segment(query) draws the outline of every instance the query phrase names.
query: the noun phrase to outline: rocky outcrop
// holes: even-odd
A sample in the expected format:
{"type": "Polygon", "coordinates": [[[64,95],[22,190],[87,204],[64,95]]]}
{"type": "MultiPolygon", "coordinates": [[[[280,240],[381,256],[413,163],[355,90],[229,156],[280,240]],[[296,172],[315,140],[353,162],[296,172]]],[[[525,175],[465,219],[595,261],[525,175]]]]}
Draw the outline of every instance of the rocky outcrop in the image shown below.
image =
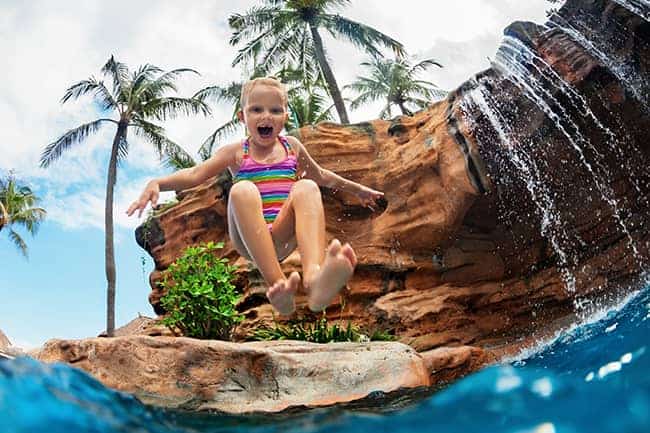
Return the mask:
{"type": "MultiPolygon", "coordinates": [[[[650,128],[649,88],[650,30],[648,21],[615,2],[604,0],[569,0],[545,27],[521,22],[509,27],[493,68],[477,74],[443,100],[416,115],[353,125],[319,124],[295,132],[319,164],[341,175],[385,192],[385,200],[378,209],[363,208],[353,197],[323,188],[328,236],[352,243],[360,262],[342,297],[325,312],[330,319],[350,320],[363,328],[389,330],[421,354],[411,365],[425,365],[431,385],[451,381],[489,362],[511,355],[538,337],[632,288],[649,257],[650,176],[646,168],[650,157],[647,133],[650,128]]],[[[244,295],[239,307],[246,319],[235,329],[234,338],[240,342],[255,328],[274,320],[258,273],[236,254],[227,236],[226,205],[231,182],[226,173],[198,187],[178,194],[178,205],[157,211],[153,218],[137,230],[137,240],[155,259],[150,300],[155,311],[161,314],[157,281],[186,246],[204,241],[225,241],[224,255],[240,266],[237,284],[244,295]]],[[[120,386],[109,370],[98,369],[91,355],[99,343],[55,343],[43,359],[65,359],[92,372],[111,386],[120,386]]],[[[241,348],[270,351],[295,362],[296,350],[333,360],[353,354],[360,346],[351,345],[335,356],[323,355],[327,349],[309,345],[246,345],[241,348]]],[[[211,404],[213,394],[194,401],[183,390],[169,389],[176,405],[187,397],[196,408],[211,404]]],[[[213,380],[187,365],[179,377],[201,376],[211,393],[213,380]]],[[[297,251],[283,262],[285,272],[301,269],[297,251]]],[[[214,346],[231,355],[234,345],[206,343],[199,353],[212,353],[214,346]]],[[[304,296],[298,296],[298,315],[309,318],[304,296]]],[[[184,340],[165,340],[167,346],[191,344],[184,340]]],[[[155,346],[154,340],[138,340],[145,348],[155,346]]],[[[306,389],[306,405],[317,404],[306,389]]],[[[269,409],[285,405],[269,401],[269,409]]]]}
{"type": "MultiPolygon", "coordinates": [[[[239,344],[217,341],[201,341],[187,338],[133,336],[108,339],[99,338],[74,342],[55,340],[48,342],[37,357],[43,361],[64,361],[87,371],[109,387],[134,394],[143,402],[166,407],[188,410],[215,410],[231,413],[276,412],[299,406],[316,407],[362,399],[372,393],[391,393],[431,385],[430,373],[423,358],[408,346],[398,343],[338,343],[323,345],[293,341],[275,342],[256,342],[239,344]]],[[[458,368],[461,362],[456,366],[445,363],[445,368],[458,368]]]]}
{"type": "Polygon", "coordinates": [[[11,343],[4,333],[0,330],[0,350],[4,350],[11,346],[11,343]]]}
{"type": "MultiPolygon", "coordinates": [[[[647,91],[647,81],[631,81],[627,77],[647,77],[648,23],[614,2],[569,2],[547,27],[518,22],[509,27],[495,68],[482,72],[451,94],[449,98],[413,116],[346,126],[324,123],[295,132],[321,165],[351,179],[385,192],[386,201],[379,209],[367,209],[340,192],[322,189],[326,210],[328,236],[352,243],[360,263],[340,302],[328,309],[328,317],[349,319],[365,327],[391,329],[401,340],[420,350],[457,345],[488,347],[508,345],[575,311],[576,298],[587,304],[634,280],[647,256],[648,177],[645,168],[650,150],[644,137],[649,125],[647,101],[636,97],[647,91]],[[606,31],[616,32],[615,46],[609,49],[610,39],[606,31]],[[614,64],[629,67],[624,77],[614,68],[614,64]],[[497,119],[509,119],[507,126],[493,124],[497,119]],[[537,164],[523,167],[521,160],[527,158],[537,164]],[[592,49],[583,42],[584,37],[592,41],[592,49]]],[[[226,174],[199,187],[179,194],[180,203],[152,218],[146,240],[141,227],[137,236],[153,257],[157,268],[152,274],[152,304],[159,313],[157,282],[166,268],[187,245],[206,240],[225,240],[225,254],[242,267],[238,284],[245,296],[240,306],[247,318],[235,332],[235,337],[242,340],[252,329],[271,321],[271,309],[263,297],[260,279],[228,244],[225,214],[229,180],[226,174]]],[[[283,262],[285,271],[300,270],[298,252],[283,262]]]]}
{"type": "Polygon", "coordinates": [[[0,360],[8,359],[12,359],[16,356],[23,355],[22,350],[13,346],[10,341],[0,329],[0,360]]]}

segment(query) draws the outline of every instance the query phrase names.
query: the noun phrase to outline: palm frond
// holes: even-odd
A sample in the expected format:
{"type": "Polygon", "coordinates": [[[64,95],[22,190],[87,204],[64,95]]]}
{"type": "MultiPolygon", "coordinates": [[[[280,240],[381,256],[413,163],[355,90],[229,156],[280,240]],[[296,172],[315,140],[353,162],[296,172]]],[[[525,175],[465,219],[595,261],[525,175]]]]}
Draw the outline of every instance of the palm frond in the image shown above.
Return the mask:
{"type": "Polygon", "coordinates": [[[233,67],[241,63],[246,63],[252,60],[256,60],[259,55],[265,50],[267,46],[275,41],[275,32],[274,28],[270,28],[257,36],[246,44],[243,48],[239,49],[237,54],[233,60],[232,65],[233,67]]]}
{"type": "Polygon", "coordinates": [[[203,160],[207,160],[212,154],[214,146],[217,141],[221,141],[235,132],[240,124],[238,119],[235,117],[219,127],[208,137],[204,141],[201,145],[198,152],[203,160]]]}
{"type": "Polygon", "coordinates": [[[410,67],[409,71],[409,75],[418,71],[423,71],[427,69],[432,66],[437,66],[441,68],[443,67],[443,65],[433,59],[425,59],[410,67]]]}
{"type": "Polygon", "coordinates": [[[200,90],[191,97],[195,99],[203,101],[209,100],[213,100],[218,103],[226,103],[234,105],[240,104],[239,103],[242,87],[242,82],[232,82],[225,86],[210,86],[200,90]]]}
{"type": "Polygon", "coordinates": [[[196,161],[184,151],[180,153],[175,153],[166,155],[162,164],[176,171],[179,170],[196,166],[196,161]]]}
{"type": "Polygon", "coordinates": [[[160,126],[144,120],[144,119],[139,118],[131,125],[136,134],[151,143],[154,147],[158,154],[160,159],[162,160],[166,157],[171,156],[188,160],[192,160],[191,156],[179,145],[166,137],[165,129],[160,126]]]}
{"type": "Polygon", "coordinates": [[[147,101],[161,97],[166,91],[171,91],[176,92],[177,88],[175,82],[183,73],[189,72],[200,75],[197,71],[187,68],[182,68],[166,72],[154,79],[153,76],[156,72],[149,71],[141,76],[140,81],[136,84],[134,81],[133,97],[131,101],[140,105],[147,101]]]}
{"type": "Polygon", "coordinates": [[[288,65],[292,60],[300,55],[300,40],[303,39],[295,36],[296,30],[289,30],[275,39],[273,45],[267,48],[265,52],[257,66],[264,71],[271,71],[280,64],[288,65]]]}
{"type": "Polygon", "coordinates": [[[398,41],[371,27],[355,21],[345,18],[340,15],[322,14],[319,17],[319,23],[331,33],[334,38],[342,37],[354,45],[364,50],[369,54],[375,57],[380,57],[383,55],[375,48],[378,44],[392,50],[396,57],[404,57],[406,53],[404,46],[398,41]]]}
{"type": "Polygon", "coordinates": [[[47,213],[43,208],[36,208],[30,207],[13,214],[11,217],[11,223],[23,226],[27,231],[33,235],[37,233],[40,224],[44,219],[47,213]]]}
{"type": "Polygon", "coordinates": [[[118,150],[117,158],[117,162],[118,166],[124,161],[127,159],[129,150],[129,143],[126,136],[126,132],[124,136],[120,137],[120,141],[119,139],[118,144],[117,152],[118,150]]]}
{"type": "Polygon", "coordinates": [[[28,253],[27,246],[25,242],[19,234],[12,229],[9,229],[9,233],[8,235],[10,239],[20,251],[24,256],[26,258],[28,258],[28,253]]]}
{"type": "MultiPolygon", "coordinates": [[[[229,41],[232,46],[239,44],[243,40],[251,38],[253,34],[265,33],[270,29],[274,27],[274,22],[282,11],[280,6],[254,6],[243,14],[233,14],[229,16],[228,23],[233,32],[229,41]]],[[[288,18],[284,13],[283,18],[288,18]]]]}
{"type": "Polygon", "coordinates": [[[125,86],[129,79],[129,71],[126,64],[116,61],[112,54],[106,64],[102,67],[101,71],[103,75],[111,78],[113,82],[113,95],[120,96],[123,92],[125,86]]]}
{"type": "Polygon", "coordinates": [[[384,97],[384,95],[375,91],[369,90],[363,93],[362,93],[352,100],[350,104],[351,109],[355,110],[366,104],[371,103],[384,97]]]}
{"type": "Polygon", "coordinates": [[[103,123],[109,122],[117,124],[117,122],[111,119],[106,119],[102,118],[79,126],[66,132],[55,141],[47,145],[41,156],[40,165],[42,168],[46,168],[53,162],[59,158],[62,154],[65,151],[73,145],[81,142],[86,139],[89,135],[97,132],[103,123]]]}
{"type": "Polygon", "coordinates": [[[97,81],[93,76],[89,79],[81,81],[68,88],[61,100],[62,105],[71,99],[77,99],[83,95],[90,94],[101,104],[103,109],[105,110],[117,107],[117,104],[113,97],[102,81],[97,81]]]}
{"type": "Polygon", "coordinates": [[[139,111],[142,117],[152,117],[161,121],[174,118],[181,114],[189,115],[194,114],[202,114],[206,116],[211,113],[209,106],[204,101],[196,99],[175,97],[161,97],[153,100],[143,105],[139,111]]]}

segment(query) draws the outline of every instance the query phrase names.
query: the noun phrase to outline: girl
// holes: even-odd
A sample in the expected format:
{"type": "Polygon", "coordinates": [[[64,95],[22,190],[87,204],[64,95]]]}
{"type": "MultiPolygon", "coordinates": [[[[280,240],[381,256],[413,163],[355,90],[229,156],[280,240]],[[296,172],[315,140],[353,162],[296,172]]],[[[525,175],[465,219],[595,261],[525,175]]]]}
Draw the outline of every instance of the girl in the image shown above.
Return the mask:
{"type": "Polygon", "coordinates": [[[325,220],[319,185],[355,193],[366,207],[372,205],[384,194],[343,178],[319,166],[311,157],[300,141],[293,137],[279,135],[288,119],[288,96],[284,85],[274,78],[258,78],[244,83],[240,101],[242,110],[236,115],[245,124],[249,134],[248,138],[220,147],[213,156],[201,164],[149,182],[140,197],[126,210],[129,216],[139,209],[139,217],[149,202],[155,207],[160,191],[189,189],[228,169],[234,175],[228,201],[228,217],[229,235],[237,252],[257,266],[268,285],[267,296],[272,305],[280,314],[289,315],[295,310],[294,296],[300,283],[300,275],[295,271],[286,279],[279,263],[298,247],[301,256],[303,275],[302,283],[308,294],[308,306],[313,311],[321,311],[328,306],[351,277],[357,261],[353,248],[334,239],[325,249],[325,220]]]}

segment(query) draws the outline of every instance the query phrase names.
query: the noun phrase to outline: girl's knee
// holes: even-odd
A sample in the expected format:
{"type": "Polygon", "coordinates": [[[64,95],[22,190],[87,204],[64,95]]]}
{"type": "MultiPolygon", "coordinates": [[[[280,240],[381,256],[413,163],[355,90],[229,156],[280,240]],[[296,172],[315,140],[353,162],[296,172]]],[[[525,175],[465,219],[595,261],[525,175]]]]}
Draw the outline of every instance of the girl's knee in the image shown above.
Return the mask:
{"type": "Polygon", "coordinates": [[[240,181],[232,185],[229,195],[229,199],[234,201],[255,199],[257,200],[261,199],[260,193],[255,184],[249,181],[240,181]]]}
{"type": "Polygon", "coordinates": [[[301,179],[296,182],[293,186],[291,192],[294,197],[304,195],[312,196],[316,194],[320,197],[320,190],[318,185],[313,180],[309,179],[301,179]]]}

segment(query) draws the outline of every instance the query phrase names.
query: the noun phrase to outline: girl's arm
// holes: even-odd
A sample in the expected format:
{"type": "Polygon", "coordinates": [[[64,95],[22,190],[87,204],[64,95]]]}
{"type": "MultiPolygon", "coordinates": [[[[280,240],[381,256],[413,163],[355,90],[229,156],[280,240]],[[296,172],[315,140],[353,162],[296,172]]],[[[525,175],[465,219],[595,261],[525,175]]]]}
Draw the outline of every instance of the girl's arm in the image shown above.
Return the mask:
{"type": "Polygon", "coordinates": [[[202,163],[190,168],[183,169],[175,172],[167,176],[151,180],[146,186],[144,190],[138,199],[132,203],[126,213],[129,217],[137,210],[139,210],[139,218],[149,202],[151,202],[151,207],[156,206],[160,191],[181,190],[188,189],[193,187],[220,173],[228,167],[235,164],[237,150],[239,149],[241,143],[235,142],[221,147],[207,160],[202,163]]]}
{"type": "Polygon", "coordinates": [[[327,187],[331,189],[352,193],[358,197],[364,206],[370,206],[376,203],[378,199],[384,196],[383,192],[377,191],[365,186],[342,177],[320,166],[316,162],[307,151],[303,144],[297,139],[293,137],[287,137],[291,145],[296,149],[298,157],[300,176],[314,180],[318,185],[327,187]]]}

